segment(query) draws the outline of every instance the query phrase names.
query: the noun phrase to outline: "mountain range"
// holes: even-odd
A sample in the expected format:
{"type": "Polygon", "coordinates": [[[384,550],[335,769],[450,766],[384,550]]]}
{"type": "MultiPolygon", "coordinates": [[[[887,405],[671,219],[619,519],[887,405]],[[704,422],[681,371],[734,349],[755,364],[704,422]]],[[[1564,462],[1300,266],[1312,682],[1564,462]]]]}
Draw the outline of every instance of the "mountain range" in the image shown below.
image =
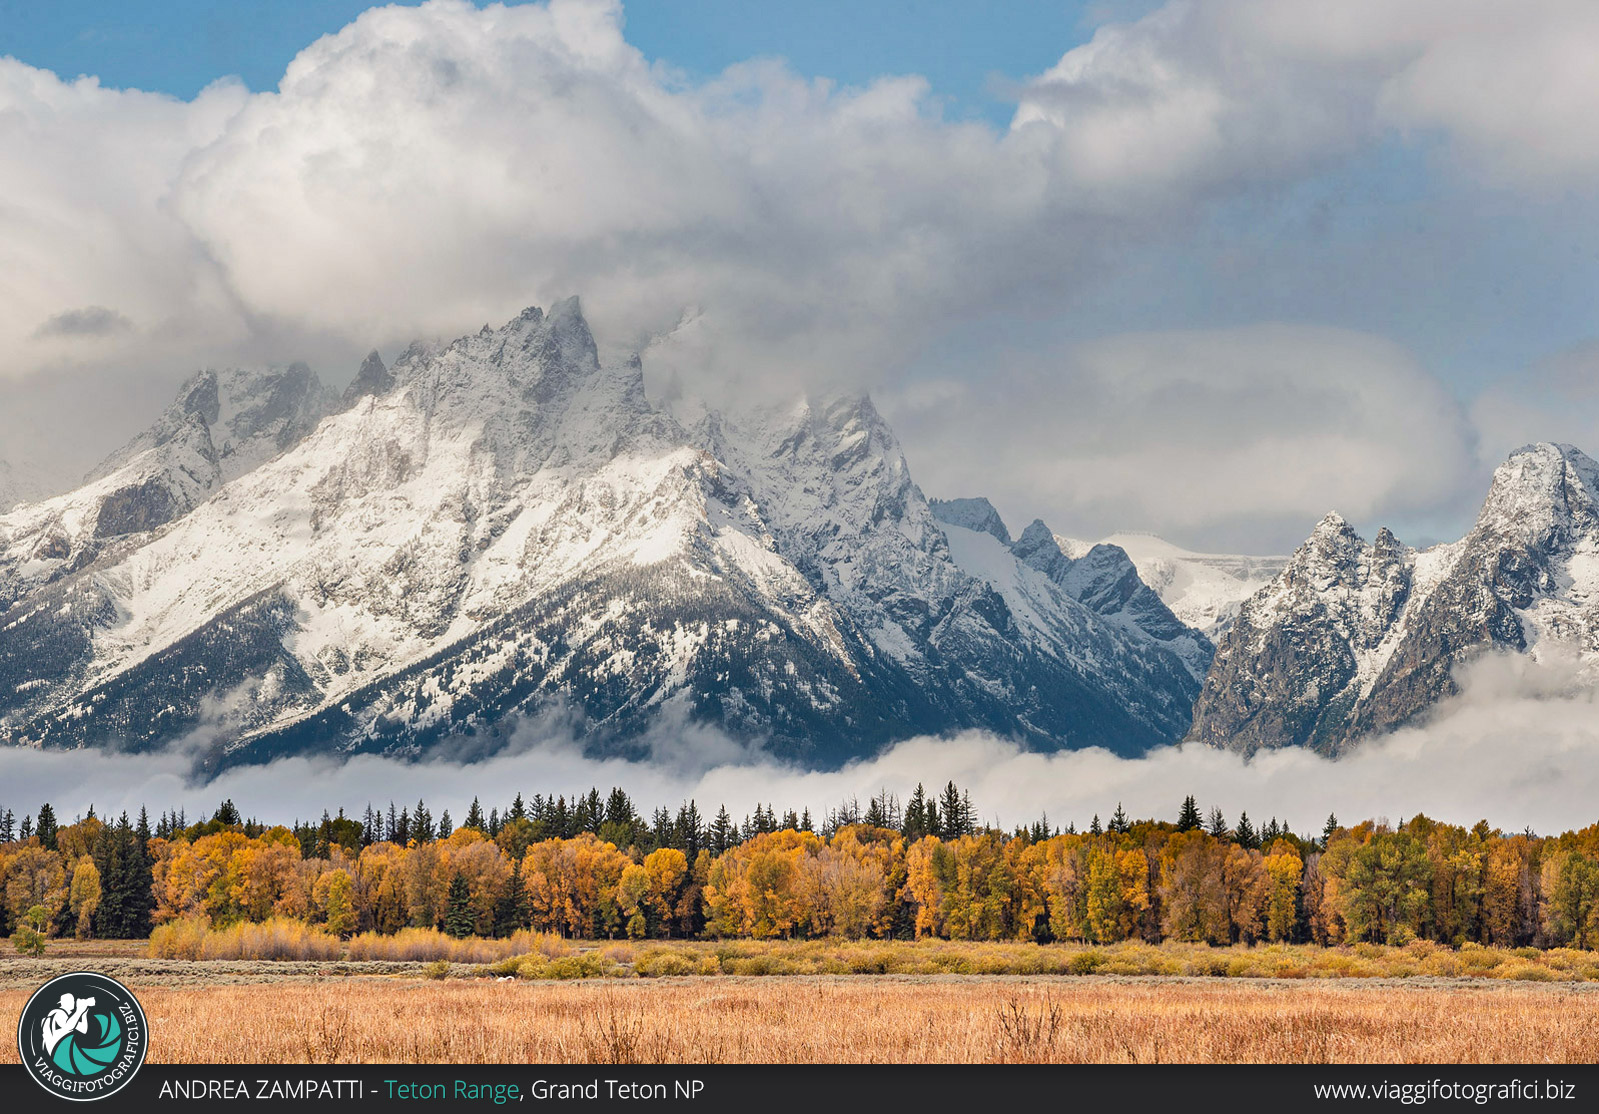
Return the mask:
{"type": "Polygon", "coordinates": [[[705,724],[805,765],[833,766],[908,736],[984,729],[1041,749],[1100,746],[1127,756],[1186,739],[1246,751],[1294,744],[1337,755],[1358,739],[1414,719],[1453,688],[1452,667],[1488,647],[1527,650],[1549,640],[1593,650],[1597,466],[1573,448],[1534,445],[1501,467],[1474,531],[1459,543],[1413,551],[1384,531],[1369,545],[1333,515],[1288,559],[1193,554],[1143,534],[1083,543],[1034,521],[1015,538],[986,499],[925,499],[892,432],[866,396],[843,395],[680,417],[648,399],[639,360],[605,363],[575,298],[446,344],[415,343],[388,365],[374,352],[342,393],[304,367],[198,372],[158,421],[65,494],[18,504],[0,516],[0,742],[37,747],[193,745],[213,765],[308,751],[418,753],[442,743],[497,747],[531,715],[555,713],[593,749],[623,754],[705,724]]]}

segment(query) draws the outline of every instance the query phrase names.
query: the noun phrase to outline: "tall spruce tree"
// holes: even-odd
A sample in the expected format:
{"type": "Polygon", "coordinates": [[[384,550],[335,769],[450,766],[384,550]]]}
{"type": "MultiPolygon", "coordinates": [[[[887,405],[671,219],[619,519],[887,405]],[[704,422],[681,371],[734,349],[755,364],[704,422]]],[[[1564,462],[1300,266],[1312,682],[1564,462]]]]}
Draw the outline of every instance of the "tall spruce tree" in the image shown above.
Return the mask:
{"type": "Polygon", "coordinates": [[[1246,849],[1255,849],[1259,844],[1259,839],[1247,816],[1247,812],[1241,812],[1239,820],[1234,833],[1234,838],[1238,845],[1246,849]]]}
{"type": "Polygon", "coordinates": [[[1212,837],[1219,840],[1225,840],[1230,838],[1231,832],[1220,807],[1213,807],[1209,815],[1207,830],[1212,837]]]}
{"type": "Polygon", "coordinates": [[[1194,796],[1190,794],[1184,800],[1176,824],[1177,830],[1181,832],[1195,831],[1202,827],[1203,821],[1194,796]]]}
{"type": "Polygon", "coordinates": [[[57,838],[58,825],[53,808],[48,802],[41,805],[39,810],[37,822],[34,828],[34,834],[38,837],[40,845],[46,849],[53,851],[58,850],[57,838]]]}
{"type": "Polygon", "coordinates": [[[520,862],[513,859],[511,876],[496,905],[494,925],[494,934],[499,937],[507,937],[519,930],[528,927],[528,916],[525,901],[525,893],[520,873],[520,862]]]}
{"type": "Polygon", "coordinates": [[[677,830],[677,846],[683,851],[691,867],[694,863],[700,850],[705,847],[706,839],[705,825],[695,800],[691,799],[680,807],[675,822],[677,830]]]}
{"type": "Polygon", "coordinates": [[[952,839],[969,833],[965,823],[965,810],[960,793],[954,782],[948,781],[940,799],[941,836],[945,839],[952,839]]]}
{"type": "Polygon", "coordinates": [[[464,874],[457,873],[453,876],[448,892],[444,928],[447,934],[457,939],[473,934],[474,920],[470,904],[470,889],[464,874]]]}
{"type": "Polygon", "coordinates": [[[713,856],[721,856],[737,842],[737,829],[724,803],[719,809],[708,831],[707,846],[713,856]]]}
{"type": "Polygon", "coordinates": [[[924,786],[918,783],[904,810],[903,826],[901,830],[908,842],[916,842],[933,832],[934,825],[929,823],[927,811],[928,803],[924,786]]]}

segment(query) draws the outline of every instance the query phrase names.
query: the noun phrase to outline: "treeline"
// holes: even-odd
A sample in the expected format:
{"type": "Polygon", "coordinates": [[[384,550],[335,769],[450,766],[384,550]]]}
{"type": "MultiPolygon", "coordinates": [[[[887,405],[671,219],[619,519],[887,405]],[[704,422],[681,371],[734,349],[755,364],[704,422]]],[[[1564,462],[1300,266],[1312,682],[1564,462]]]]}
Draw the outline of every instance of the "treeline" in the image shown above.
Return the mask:
{"type": "Polygon", "coordinates": [[[1265,940],[1333,944],[1356,941],[1589,947],[1599,945],[1599,825],[1553,837],[1443,824],[1420,815],[1395,827],[1371,821],[1344,828],[1331,816],[1319,837],[1294,835],[1274,819],[1257,829],[1244,814],[1231,824],[1215,809],[1206,819],[1190,796],[1175,821],[1129,820],[1119,805],[1109,821],[1060,830],[1045,818],[1007,833],[979,823],[969,797],[950,782],[938,795],[918,790],[904,805],[887,794],[832,810],[814,827],[810,815],[763,806],[737,823],[723,807],[707,822],[693,802],[643,817],[625,792],[513,801],[504,811],[472,805],[459,826],[424,804],[273,828],[241,817],[229,801],[203,822],[190,824],[182,813],[104,823],[93,815],[61,827],[47,805],[14,830],[10,814],[0,809],[0,866],[7,922],[57,934],[140,937],[161,922],[201,918],[215,926],[289,916],[343,935],[435,927],[456,936],[505,936],[526,928],[575,937],[843,937],[1247,943],[1265,940]]]}

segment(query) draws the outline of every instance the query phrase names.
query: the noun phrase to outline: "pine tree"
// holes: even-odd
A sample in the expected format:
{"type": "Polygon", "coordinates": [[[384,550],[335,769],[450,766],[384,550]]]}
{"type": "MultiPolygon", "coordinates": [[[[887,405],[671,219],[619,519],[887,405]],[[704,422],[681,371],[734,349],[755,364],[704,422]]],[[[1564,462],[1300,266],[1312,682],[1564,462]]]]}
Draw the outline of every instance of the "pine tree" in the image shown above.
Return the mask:
{"type": "Polygon", "coordinates": [[[637,811],[627,793],[619,787],[614,787],[611,791],[604,807],[604,822],[623,828],[631,828],[638,819],[637,811]]]}
{"type": "Polygon", "coordinates": [[[724,804],[720,808],[709,829],[707,842],[707,846],[713,856],[722,856],[736,841],[737,837],[734,823],[724,804]]]}
{"type": "Polygon", "coordinates": [[[519,791],[513,800],[512,804],[506,816],[507,820],[523,819],[527,818],[527,813],[525,804],[521,793],[519,791]]]}
{"type": "Polygon", "coordinates": [[[1339,829],[1339,824],[1335,814],[1330,813],[1324,826],[1322,837],[1322,844],[1324,849],[1339,829]]]}
{"type": "Polygon", "coordinates": [[[869,802],[864,820],[867,825],[878,828],[887,828],[887,816],[881,805],[879,798],[874,797],[869,802]]]}
{"type": "Polygon", "coordinates": [[[1185,797],[1176,825],[1178,832],[1186,832],[1201,829],[1203,822],[1195,798],[1191,794],[1185,797]]]}
{"type": "Polygon", "coordinates": [[[363,849],[373,844],[378,838],[377,832],[380,821],[370,802],[367,803],[362,822],[361,845],[363,849]]]}
{"type": "Polygon", "coordinates": [[[420,843],[426,843],[432,841],[435,836],[435,831],[432,816],[420,798],[411,816],[412,837],[420,843]]]}
{"type": "Polygon", "coordinates": [[[942,835],[944,839],[953,839],[963,835],[969,834],[965,824],[965,809],[959,791],[951,779],[943,791],[940,802],[940,812],[942,819],[942,835]]]}
{"type": "Polygon", "coordinates": [[[1131,826],[1121,803],[1119,802],[1109,824],[1109,831],[1118,834],[1125,834],[1129,832],[1131,826]]]}
{"type": "Polygon", "coordinates": [[[803,811],[799,819],[799,830],[804,831],[813,831],[813,824],[810,812],[807,806],[803,811]]]}
{"type": "Polygon", "coordinates": [[[238,810],[230,798],[223,801],[219,806],[213,816],[211,820],[228,827],[234,827],[242,824],[242,819],[238,810]]]}
{"type": "Polygon", "coordinates": [[[1098,836],[1102,834],[1103,830],[1099,816],[1096,812],[1092,818],[1088,833],[1093,836],[1098,836]]]}
{"type": "Polygon", "coordinates": [[[494,934],[499,937],[507,937],[519,930],[528,927],[527,911],[525,905],[524,889],[520,875],[520,863],[513,860],[511,878],[496,905],[494,927],[494,934]]]}
{"type": "Polygon", "coordinates": [[[690,799],[687,803],[681,806],[674,823],[677,830],[677,846],[682,850],[691,865],[696,861],[699,851],[705,846],[707,837],[703,819],[694,800],[690,799]]]}
{"type": "Polygon", "coordinates": [[[651,835],[657,847],[676,847],[675,832],[669,811],[663,806],[657,806],[652,815],[651,830],[651,835]]]}
{"type": "Polygon", "coordinates": [[[1230,838],[1231,832],[1222,812],[1219,807],[1213,807],[1209,815],[1207,830],[1212,837],[1219,840],[1224,840],[1230,838]]]}
{"type": "Polygon", "coordinates": [[[147,812],[141,807],[139,821],[134,830],[134,864],[126,902],[126,915],[130,938],[146,938],[151,933],[154,905],[153,882],[153,865],[148,846],[151,836],[147,812]]]}
{"type": "Polygon", "coordinates": [[[1234,836],[1238,845],[1246,849],[1253,849],[1258,846],[1259,840],[1245,812],[1241,812],[1234,836]]]}
{"type": "Polygon", "coordinates": [[[58,826],[53,808],[48,802],[40,806],[37,823],[34,829],[41,846],[49,850],[54,851],[58,849],[57,840],[58,826]]]}
{"type": "Polygon", "coordinates": [[[585,831],[597,834],[604,819],[604,806],[596,787],[591,789],[588,794],[577,802],[574,811],[572,836],[585,831]]]}
{"type": "Polygon", "coordinates": [[[491,807],[488,822],[487,833],[492,840],[497,837],[504,826],[496,808],[491,807]]]}
{"type": "Polygon", "coordinates": [[[101,899],[94,913],[94,934],[101,938],[124,938],[125,918],[122,902],[132,864],[133,836],[124,812],[120,824],[104,833],[93,855],[95,865],[100,875],[102,890],[101,899]]]}
{"type": "Polygon", "coordinates": [[[11,843],[14,838],[14,812],[8,808],[0,812],[0,843],[11,843]]]}
{"type": "Polygon", "coordinates": [[[479,831],[484,831],[485,823],[478,798],[474,796],[465,820],[463,827],[472,828],[479,831]]]}
{"type": "Polygon", "coordinates": [[[927,812],[927,801],[924,786],[919,782],[905,808],[903,822],[901,830],[908,842],[915,842],[932,833],[934,825],[929,824],[927,812]]]}
{"type": "Polygon", "coordinates": [[[389,804],[384,832],[384,838],[388,841],[397,843],[403,846],[405,841],[400,838],[399,819],[393,800],[389,804]]]}
{"type": "Polygon", "coordinates": [[[470,890],[464,874],[456,873],[452,879],[448,893],[444,929],[447,934],[457,939],[473,934],[474,922],[470,905],[470,890]]]}
{"type": "Polygon", "coordinates": [[[447,808],[440,815],[437,834],[439,839],[447,839],[453,832],[453,825],[447,808]]]}

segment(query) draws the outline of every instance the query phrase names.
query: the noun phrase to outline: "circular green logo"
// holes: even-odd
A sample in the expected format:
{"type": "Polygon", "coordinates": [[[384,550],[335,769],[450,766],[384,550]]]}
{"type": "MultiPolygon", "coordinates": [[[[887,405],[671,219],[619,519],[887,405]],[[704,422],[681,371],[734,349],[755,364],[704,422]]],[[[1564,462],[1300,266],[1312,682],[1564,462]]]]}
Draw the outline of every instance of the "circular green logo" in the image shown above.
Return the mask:
{"type": "Polygon", "coordinates": [[[104,1098],[128,1084],[145,1059],[149,1036],[143,1010],[129,989],[115,980],[94,972],[75,972],[52,979],[34,993],[22,1011],[18,1029],[18,1045],[23,1067],[46,1090],[61,1098],[82,1101],[104,1098]]]}

